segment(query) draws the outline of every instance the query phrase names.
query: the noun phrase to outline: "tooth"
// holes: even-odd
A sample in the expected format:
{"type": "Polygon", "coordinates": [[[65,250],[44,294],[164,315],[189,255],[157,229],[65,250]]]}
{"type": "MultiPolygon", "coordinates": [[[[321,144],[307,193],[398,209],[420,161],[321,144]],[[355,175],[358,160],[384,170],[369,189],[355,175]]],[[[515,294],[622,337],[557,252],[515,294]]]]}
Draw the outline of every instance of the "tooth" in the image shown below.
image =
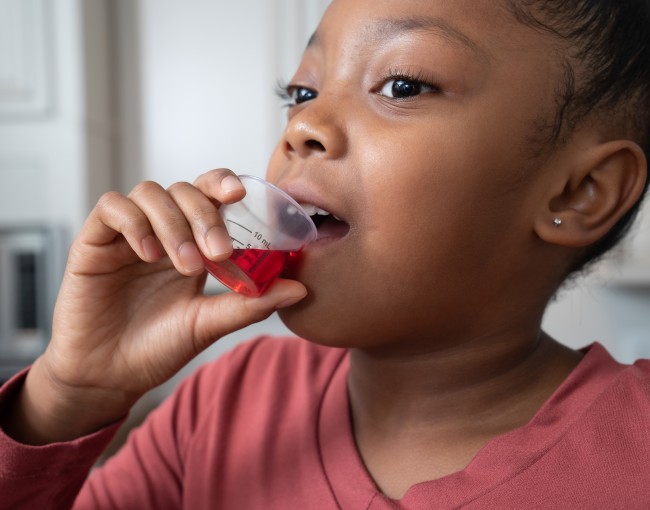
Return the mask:
{"type": "Polygon", "coordinates": [[[317,207],[311,204],[300,204],[306,213],[310,216],[314,215],[317,211],[317,207]]]}
{"type": "Polygon", "coordinates": [[[320,208],[312,204],[300,204],[301,206],[309,216],[317,215],[326,216],[332,214],[327,211],[320,208]]]}

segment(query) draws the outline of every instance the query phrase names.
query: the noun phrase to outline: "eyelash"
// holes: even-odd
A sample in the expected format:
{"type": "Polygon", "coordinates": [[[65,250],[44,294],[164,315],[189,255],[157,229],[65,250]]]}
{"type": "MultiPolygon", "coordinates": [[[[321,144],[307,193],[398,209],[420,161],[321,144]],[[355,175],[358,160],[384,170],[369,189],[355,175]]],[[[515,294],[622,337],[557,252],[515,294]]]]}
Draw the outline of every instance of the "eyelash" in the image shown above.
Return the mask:
{"type": "MultiPolygon", "coordinates": [[[[379,85],[374,89],[376,93],[380,93],[384,86],[391,81],[406,81],[430,88],[433,92],[437,93],[441,91],[440,87],[434,83],[435,82],[421,72],[415,73],[411,73],[395,68],[389,70],[385,77],[381,80],[379,85]]],[[[297,89],[312,90],[303,86],[290,84],[279,79],[275,87],[275,92],[278,97],[285,101],[284,107],[290,108],[302,103],[296,103],[292,93],[297,89]]],[[[401,101],[407,100],[412,98],[395,98],[396,100],[401,101]]],[[[312,91],[316,96],[318,92],[312,91]]]]}
{"type": "MultiPolygon", "coordinates": [[[[431,88],[433,92],[437,93],[441,92],[441,88],[436,84],[434,80],[427,76],[422,72],[411,73],[397,68],[391,68],[375,89],[376,93],[380,92],[386,84],[392,81],[404,81],[411,82],[431,88]]],[[[402,101],[410,98],[403,98],[402,101]]]]}
{"type": "Polygon", "coordinates": [[[283,80],[278,80],[275,85],[274,91],[276,96],[280,99],[286,101],[291,101],[291,95],[289,91],[290,85],[283,80]]]}

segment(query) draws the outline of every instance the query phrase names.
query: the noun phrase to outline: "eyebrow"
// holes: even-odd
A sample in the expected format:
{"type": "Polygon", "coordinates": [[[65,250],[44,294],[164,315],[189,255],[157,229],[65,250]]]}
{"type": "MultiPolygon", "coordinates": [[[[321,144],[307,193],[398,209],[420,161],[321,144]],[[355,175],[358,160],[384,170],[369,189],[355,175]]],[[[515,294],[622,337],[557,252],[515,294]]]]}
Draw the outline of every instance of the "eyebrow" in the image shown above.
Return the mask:
{"type": "MultiPolygon", "coordinates": [[[[386,39],[394,37],[405,32],[418,31],[425,31],[438,33],[450,41],[460,45],[471,51],[484,59],[489,56],[487,51],[465,34],[451,25],[442,18],[434,17],[426,17],[414,17],[394,19],[381,19],[375,20],[365,29],[368,33],[376,38],[386,39]]],[[[310,38],[308,43],[307,48],[321,44],[321,37],[317,30],[310,38]]]]}

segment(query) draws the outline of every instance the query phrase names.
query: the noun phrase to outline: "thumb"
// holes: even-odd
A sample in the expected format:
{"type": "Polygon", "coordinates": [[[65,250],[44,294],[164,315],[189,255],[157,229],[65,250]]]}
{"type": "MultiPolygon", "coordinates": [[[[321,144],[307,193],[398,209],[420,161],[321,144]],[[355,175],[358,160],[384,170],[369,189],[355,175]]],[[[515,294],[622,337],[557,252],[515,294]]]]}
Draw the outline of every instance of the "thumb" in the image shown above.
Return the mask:
{"type": "Polygon", "coordinates": [[[205,296],[197,314],[194,331],[195,336],[194,341],[199,352],[205,349],[221,337],[267,318],[276,310],[290,306],[302,300],[307,294],[307,288],[299,282],[293,280],[277,279],[261,297],[249,297],[233,292],[216,296],[205,296]]]}

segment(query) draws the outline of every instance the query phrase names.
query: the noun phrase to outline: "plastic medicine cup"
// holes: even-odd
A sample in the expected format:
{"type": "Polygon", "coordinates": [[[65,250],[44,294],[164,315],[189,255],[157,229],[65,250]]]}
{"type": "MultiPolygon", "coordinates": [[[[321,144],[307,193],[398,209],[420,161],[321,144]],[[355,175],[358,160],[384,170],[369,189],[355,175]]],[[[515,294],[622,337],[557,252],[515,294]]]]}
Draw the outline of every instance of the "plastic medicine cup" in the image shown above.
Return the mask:
{"type": "Polygon", "coordinates": [[[239,179],[246,190],[246,196],[236,203],[220,205],[220,212],[233,243],[233,253],[229,259],[219,262],[212,261],[204,257],[204,263],[208,272],[227,287],[242,294],[255,297],[261,295],[285,268],[290,258],[318,237],[315,224],[301,206],[286,193],[270,183],[257,177],[248,175],[238,175],[239,179]]]}

